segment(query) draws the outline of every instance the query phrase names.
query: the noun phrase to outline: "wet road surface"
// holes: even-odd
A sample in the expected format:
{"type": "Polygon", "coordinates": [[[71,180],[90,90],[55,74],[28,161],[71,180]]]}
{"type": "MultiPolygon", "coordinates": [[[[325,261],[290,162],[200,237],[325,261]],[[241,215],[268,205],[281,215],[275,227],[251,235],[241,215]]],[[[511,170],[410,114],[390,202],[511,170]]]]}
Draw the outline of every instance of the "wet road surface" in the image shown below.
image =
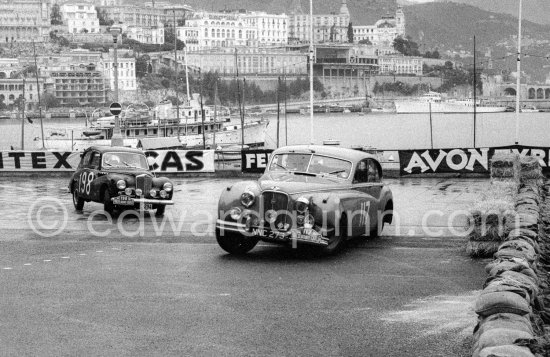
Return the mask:
{"type": "Polygon", "coordinates": [[[0,179],[0,283],[2,294],[0,302],[0,341],[5,355],[111,355],[284,356],[289,355],[312,356],[467,356],[470,352],[470,337],[476,318],[472,310],[473,300],[485,277],[484,262],[470,259],[463,251],[465,237],[460,237],[465,221],[463,211],[489,184],[487,180],[423,179],[390,180],[399,224],[387,227],[379,239],[356,238],[346,251],[335,257],[318,258],[284,247],[260,244],[245,257],[228,256],[217,245],[213,235],[217,201],[221,190],[237,180],[221,179],[176,179],[175,206],[167,208],[165,221],[148,214],[143,221],[132,216],[109,219],[102,213],[100,204],[86,203],[83,212],[75,212],[63,178],[35,180],[19,179],[0,179]]]}

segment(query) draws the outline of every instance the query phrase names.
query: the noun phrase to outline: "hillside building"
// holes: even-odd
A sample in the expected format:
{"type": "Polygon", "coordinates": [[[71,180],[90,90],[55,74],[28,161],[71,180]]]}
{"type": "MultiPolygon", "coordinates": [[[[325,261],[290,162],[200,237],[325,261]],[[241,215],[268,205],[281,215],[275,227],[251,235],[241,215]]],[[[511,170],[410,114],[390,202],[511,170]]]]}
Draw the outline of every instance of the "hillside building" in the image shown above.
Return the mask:
{"type": "MultiPolygon", "coordinates": [[[[337,42],[341,43],[348,42],[347,32],[350,20],[350,14],[347,5],[347,0],[343,0],[338,14],[313,14],[313,39],[315,43],[332,42],[337,42]]],[[[301,6],[296,6],[289,16],[289,43],[309,43],[311,37],[310,33],[311,29],[310,15],[302,13],[301,6]]]]}
{"type": "Polygon", "coordinates": [[[30,42],[33,40],[37,42],[49,41],[50,23],[50,0],[0,0],[0,43],[23,42],[30,42]]]}
{"type": "Polygon", "coordinates": [[[63,23],[67,28],[67,32],[72,34],[81,33],[100,33],[100,27],[95,6],[88,2],[76,1],[73,1],[62,4],[60,7],[63,23]]]}
{"type": "Polygon", "coordinates": [[[387,47],[391,46],[395,38],[399,36],[404,37],[406,36],[405,27],[405,17],[401,7],[398,8],[394,16],[389,14],[385,15],[373,25],[367,26],[353,26],[354,44],[364,40],[369,40],[373,46],[382,46],[387,47]]]}

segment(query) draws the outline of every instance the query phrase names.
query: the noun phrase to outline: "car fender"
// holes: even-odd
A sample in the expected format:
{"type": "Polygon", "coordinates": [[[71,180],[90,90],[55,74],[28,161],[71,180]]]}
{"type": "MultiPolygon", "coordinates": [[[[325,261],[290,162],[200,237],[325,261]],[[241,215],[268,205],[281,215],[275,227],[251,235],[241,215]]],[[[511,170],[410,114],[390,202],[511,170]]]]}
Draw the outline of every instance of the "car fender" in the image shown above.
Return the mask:
{"type": "Polygon", "coordinates": [[[225,212],[234,207],[239,207],[244,210],[246,208],[240,203],[241,194],[247,190],[253,192],[256,197],[254,204],[247,210],[254,210],[259,211],[259,205],[258,198],[261,193],[258,183],[254,181],[243,181],[227,187],[223,190],[220,196],[218,203],[218,213],[219,217],[223,216],[225,212]]]}

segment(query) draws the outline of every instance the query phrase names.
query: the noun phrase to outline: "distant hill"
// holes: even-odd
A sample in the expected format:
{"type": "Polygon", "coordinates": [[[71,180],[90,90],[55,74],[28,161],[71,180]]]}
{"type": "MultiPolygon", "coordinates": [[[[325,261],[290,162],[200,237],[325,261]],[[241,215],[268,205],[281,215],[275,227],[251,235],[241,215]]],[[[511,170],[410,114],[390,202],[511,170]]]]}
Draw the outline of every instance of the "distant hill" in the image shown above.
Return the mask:
{"type": "MultiPolygon", "coordinates": [[[[416,3],[420,0],[397,0],[401,4],[410,4],[404,7],[407,34],[420,45],[421,52],[437,49],[443,54],[447,51],[471,51],[473,46],[473,35],[477,40],[477,48],[483,53],[490,50],[495,60],[496,68],[515,72],[515,59],[511,54],[515,53],[517,30],[517,12],[518,0],[457,0],[453,2],[445,0],[436,0],[426,3],[416,3]]],[[[523,26],[523,52],[545,56],[550,55],[550,0],[523,0],[524,19],[523,26]]],[[[309,13],[309,0],[275,0],[271,1],[257,0],[184,0],[184,2],[196,9],[211,11],[227,9],[242,9],[290,14],[299,2],[304,13],[309,13]]],[[[371,25],[388,13],[393,14],[396,9],[396,0],[347,0],[353,25],[371,25]]],[[[544,80],[548,72],[550,61],[539,57],[532,57],[525,60],[523,69],[535,79],[544,80]]],[[[314,13],[338,13],[341,5],[341,0],[313,0],[314,13]]],[[[145,0],[125,0],[132,3],[145,0]]]]}
{"type": "MultiPolygon", "coordinates": [[[[546,0],[524,0],[522,3],[522,18],[536,23],[550,25],[550,1],[546,0]]],[[[517,18],[519,9],[519,0],[452,0],[452,2],[461,3],[478,7],[484,10],[500,13],[510,14],[517,18]]],[[[435,0],[439,2],[450,2],[450,0],[435,0]]],[[[411,3],[410,1],[404,0],[403,2],[411,3]]]]}

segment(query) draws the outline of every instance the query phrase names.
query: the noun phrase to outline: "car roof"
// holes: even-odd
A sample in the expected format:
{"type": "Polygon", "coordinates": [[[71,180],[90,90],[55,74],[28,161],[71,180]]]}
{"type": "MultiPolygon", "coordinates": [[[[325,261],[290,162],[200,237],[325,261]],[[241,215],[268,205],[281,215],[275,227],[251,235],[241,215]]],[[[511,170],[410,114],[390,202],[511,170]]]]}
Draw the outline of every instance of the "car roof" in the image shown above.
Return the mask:
{"type": "Polygon", "coordinates": [[[126,147],[116,146],[92,146],[87,149],[88,151],[93,150],[97,151],[101,153],[112,152],[124,152],[135,153],[144,154],[144,152],[140,149],[126,147]]]}
{"type": "Polygon", "coordinates": [[[378,161],[378,158],[374,155],[364,152],[360,150],[353,149],[334,146],[320,145],[295,145],[291,146],[287,146],[277,149],[273,152],[274,156],[276,154],[292,152],[293,153],[313,153],[321,155],[332,156],[357,162],[363,159],[370,158],[378,161]]]}

